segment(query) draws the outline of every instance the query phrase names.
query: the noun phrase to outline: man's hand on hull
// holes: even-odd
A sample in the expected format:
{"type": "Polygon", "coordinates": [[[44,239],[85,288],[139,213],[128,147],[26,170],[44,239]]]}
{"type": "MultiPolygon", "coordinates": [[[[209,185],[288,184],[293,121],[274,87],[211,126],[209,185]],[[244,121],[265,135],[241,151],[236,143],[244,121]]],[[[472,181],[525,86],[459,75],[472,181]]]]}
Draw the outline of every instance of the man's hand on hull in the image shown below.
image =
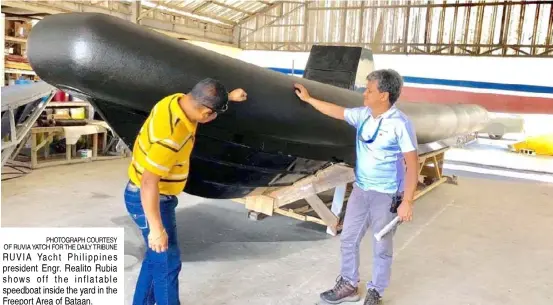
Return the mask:
{"type": "Polygon", "coordinates": [[[247,94],[244,89],[239,88],[234,90],[229,93],[229,100],[235,102],[242,102],[246,100],[247,98],[247,94]]]}
{"type": "Polygon", "coordinates": [[[298,83],[295,83],[294,85],[296,94],[302,101],[307,102],[311,98],[309,94],[307,89],[302,85],[298,83]]]}

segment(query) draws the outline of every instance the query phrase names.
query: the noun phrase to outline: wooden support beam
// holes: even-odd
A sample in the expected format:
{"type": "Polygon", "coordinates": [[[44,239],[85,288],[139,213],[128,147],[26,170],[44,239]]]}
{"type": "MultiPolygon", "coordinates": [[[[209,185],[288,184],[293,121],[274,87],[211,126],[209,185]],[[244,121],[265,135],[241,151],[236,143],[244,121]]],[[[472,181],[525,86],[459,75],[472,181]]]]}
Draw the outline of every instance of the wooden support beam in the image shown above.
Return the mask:
{"type": "Polygon", "coordinates": [[[328,208],[320,198],[316,195],[312,195],[305,198],[305,199],[309,204],[315,211],[321,219],[328,227],[334,235],[337,234],[338,219],[328,208]]]}
{"type": "Polygon", "coordinates": [[[352,168],[339,164],[337,164],[320,171],[316,174],[303,179],[290,186],[284,187],[268,193],[268,195],[276,199],[275,206],[281,207],[301,199],[305,197],[307,192],[311,195],[327,191],[345,183],[350,183],[354,181],[355,176],[352,168]]]}
{"type": "Polygon", "coordinates": [[[320,224],[321,225],[327,225],[321,219],[314,217],[306,215],[299,214],[294,212],[290,210],[286,210],[278,208],[275,208],[275,213],[292,218],[303,221],[308,221],[320,224]]]}
{"type": "MultiPolygon", "coordinates": [[[[272,215],[277,214],[304,221],[308,221],[327,226],[327,234],[336,235],[341,227],[341,213],[344,209],[350,188],[354,178],[353,169],[341,164],[335,164],[297,182],[292,186],[273,188],[261,188],[246,197],[232,200],[244,204],[248,210],[256,215],[272,215]],[[319,197],[321,193],[334,189],[333,202],[326,203],[319,197]],[[309,215],[311,211],[315,212],[317,217],[309,215]]],[[[443,167],[445,154],[449,147],[444,148],[419,155],[419,176],[422,180],[415,194],[415,200],[419,198],[449,180],[456,184],[456,177],[447,177],[443,175],[443,167]]]]}
{"type": "Polygon", "coordinates": [[[342,211],[345,204],[346,198],[347,188],[348,184],[343,184],[336,187],[334,193],[333,200],[331,203],[331,211],[337,218],[336,227],[330,226],[327,227],[327,233],[332,235],[336,235],[337,233],[337,227],[339,223],[339,216],[342,211]]]}

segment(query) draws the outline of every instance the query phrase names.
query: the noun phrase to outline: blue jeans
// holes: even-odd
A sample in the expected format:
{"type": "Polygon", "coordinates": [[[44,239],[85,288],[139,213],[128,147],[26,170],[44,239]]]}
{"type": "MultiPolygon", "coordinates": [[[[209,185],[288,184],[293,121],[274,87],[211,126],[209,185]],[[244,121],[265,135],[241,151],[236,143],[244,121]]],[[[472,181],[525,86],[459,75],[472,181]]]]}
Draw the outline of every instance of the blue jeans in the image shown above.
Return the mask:
{"type": "Polygon", "coordinates": [[[136,186],[130,183],[126,186],[124,197],[127,210],[130,215],[142,233],[147,249],[141,268],[137,282],[132,305],[180,305],[179,294],[178,276],[181,268],[180,250],[177,241],[176,220],[175,209],[178,204],[178,200],[176,196],[172,196],[160,195],[160,212],[163,225],[168,235],[168,249],[161,253],[157,253],[148,247],[148,242],[149,226],[142,205],[140,195],[140,189],[136,186]]]}

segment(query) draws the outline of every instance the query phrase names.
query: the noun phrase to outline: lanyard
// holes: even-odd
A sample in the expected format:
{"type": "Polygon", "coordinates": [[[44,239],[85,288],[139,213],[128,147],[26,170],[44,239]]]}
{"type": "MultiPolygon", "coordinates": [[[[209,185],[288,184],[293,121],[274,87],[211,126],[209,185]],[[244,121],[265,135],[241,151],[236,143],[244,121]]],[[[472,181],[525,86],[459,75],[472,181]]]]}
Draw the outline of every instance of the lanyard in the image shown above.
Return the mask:
{"type": "Polygon", "coordinates": [[[368,116],[363,122],[360,127],[357,134],[359,139],[363,142],[369,144],[373,143],[375,140],[380,128],[382,121],[383,118],[380,118],[376,129],[374,133],[370,139],[366,140],[363,139],[361,135],[362,133],[363,128],[365,124],[371,116],[368,116]]]}

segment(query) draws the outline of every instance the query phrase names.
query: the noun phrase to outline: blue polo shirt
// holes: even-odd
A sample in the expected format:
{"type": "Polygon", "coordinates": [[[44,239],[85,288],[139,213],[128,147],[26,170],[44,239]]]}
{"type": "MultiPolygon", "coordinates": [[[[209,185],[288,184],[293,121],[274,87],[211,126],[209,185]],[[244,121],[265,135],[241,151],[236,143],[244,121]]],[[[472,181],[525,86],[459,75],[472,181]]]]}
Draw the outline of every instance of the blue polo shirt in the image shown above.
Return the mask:
{"type": "Polygon", "coordinates": [[[346,122],[357,129],[356,143],[356,160],[355,173],[357,186],[365,190],[372,190],[383,193],[394,193],[404,191],[405,168],[403,154],[417,149],[417,141],[415,131],[412,123],[405,114],[393,105],[388,111],[375,118],[371,116],[371,111],[369,107],[347,108],[344,113],[346,122]]]}

